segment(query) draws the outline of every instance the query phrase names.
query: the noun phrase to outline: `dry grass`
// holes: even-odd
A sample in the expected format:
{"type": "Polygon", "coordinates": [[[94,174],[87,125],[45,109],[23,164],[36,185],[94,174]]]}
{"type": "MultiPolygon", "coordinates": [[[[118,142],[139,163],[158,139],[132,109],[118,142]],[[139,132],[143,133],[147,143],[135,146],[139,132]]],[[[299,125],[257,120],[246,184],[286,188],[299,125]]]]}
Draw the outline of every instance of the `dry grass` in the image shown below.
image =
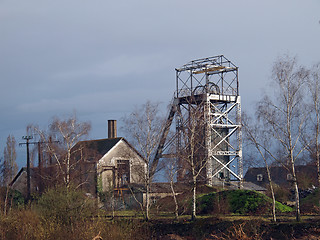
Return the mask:
{"type": "Polygon", "coordinates": [[[249,232],[246,226],[248,224],[246,222],[239,224],[235,224],[229,229],[228,229],[227,233],[213,234],[211,235],[210,239],[223,240],[260,240],[264,239],[263,236],[263,234],[264,232],[253,231],[255,232],[249,232]]]}
{"type": "Polygon", "coordinates": [[[179,221],[175,221],[173,217],[166,218],[166,214],[154,219],[147,223],[140,219],[131,218],[127,216],[123,218],[121,217],[112,220],[103,216],[97,216],[93,218],[81,219],[74,220],[69,224],[64,224],[48,217],[41,216],[35,210],[29,209],[13,210],[6,216],[0,214],[0,239],[27,239],[39,240],[46,239],[50,240],[59,239],[67,239],[74,240],[78,239],[99,240],[112,239],[116,240],[127,239],[137,239],[141,240],[148,239],[157,239],[162,236],[167,238],[160,239],[207,239],[217,239],[221,240],[232,239],[241,239],[245,240],[262,239],[267,234],[278,232],[282,234],[281,236],[292,236],[284,239],[307,239],[308,232],[312,230],[312,236],[319,237],[318,224],[319,216],[304,218],[306,225],[300,225],[294,222],[294,217],[288,216],[282,216],[280,219],[282,223],[272,224],[269,218],[261,216],[241,216],[233,215],[216,217],[204,216],[200,216],[197,221],[193,222],[188,221],[188,216],[181,217],[179,221]],[[299,226],[299,231],[294,229],[299,226]]]}
{"type": "Polygon", "coordinates": [[[135,220],[124,220],[110,221],[109,219],[101,217],[97,217],[93,219],[79,220],[73,221],[69,226],[56,221],[56,219],[44,218],[40,216],[34,211],[29,209],[27,210],[13,210],[6,216],[0,215],[0,239],[4,240],[7,239],[31,239],[35,240],[52,239],[67,239],[71,240],[86,239],[113,239],[117,240],[124,239],[149,239],[150,234],[148,228],[145,228],[141,221],[135,220]]]}

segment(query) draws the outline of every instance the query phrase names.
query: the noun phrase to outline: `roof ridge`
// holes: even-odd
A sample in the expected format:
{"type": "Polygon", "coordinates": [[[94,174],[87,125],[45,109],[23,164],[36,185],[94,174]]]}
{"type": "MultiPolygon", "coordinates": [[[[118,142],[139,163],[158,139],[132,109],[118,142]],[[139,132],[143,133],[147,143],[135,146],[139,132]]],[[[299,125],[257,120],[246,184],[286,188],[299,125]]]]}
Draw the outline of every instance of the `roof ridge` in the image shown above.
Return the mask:
{"type": "Polygon", "coordinates": [[[76,143],[79,143],[88,142],[103,141],[110,140],[114,140],[118,139],[119,140],[124,139],[124,137],[118,137],[116,138],[107,138],[97,139],[87,140],[83,140],[76,143]]]}

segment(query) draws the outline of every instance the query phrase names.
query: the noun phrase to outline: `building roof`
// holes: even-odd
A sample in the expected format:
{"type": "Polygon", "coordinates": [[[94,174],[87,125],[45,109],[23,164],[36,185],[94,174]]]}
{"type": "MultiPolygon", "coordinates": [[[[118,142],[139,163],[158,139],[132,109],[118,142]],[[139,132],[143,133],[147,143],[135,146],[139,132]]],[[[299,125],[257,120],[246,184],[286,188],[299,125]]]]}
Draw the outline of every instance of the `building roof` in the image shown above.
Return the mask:
{"type": "MultiPolygon", "coordinates": [[[[243,181],[242,184],[242,189],[245,190],[251,190],[256,191],[263,192],[267,190],[266,188],[258,185],[251,182],[249,182],[243,181]]],[[[229,184],[228,189],[233,189],[231,190],[238,189],[239,189],[238,182],[237,183],[233,182],[230,182],[230,186],[229,184]]]]}
{"type": "Polygon", "coordinates": [[[93,149],[98,153],[102,155],[104,155],[112,149],[120,140],[124,140],[124,138],[120,137],[118,138],[113,138],[93,140],[81,141],[77,143],[74,147],[75,148],[79,146],[82,146],[86,148],[87,149],[93,149]]]}
{"type": "MultiPolygon", "coordinates": [[[[169,182],[152,182],[150,186],[150,193],[172,193],[172,191],[171,186],[169,182]]],[[[176,193],[180,193],[191,190],[190,189],[190,184],[179,182],[174,182],[174,189],[176,193]]],[[[128,185],[124,186],[124,188],[128,188],[129,187],[133,190],[135,191],[146,192],[146,186],[143,184],[131,183],[128,185]]]]}
{"type": "MultiPolygon", "coordinates": [[[[152,182],[151,185],[150,189],[150,193],[172,193],[172,191],[171,186],[169,182],[152,182]]],[[[175,182],[174,185],[174,189],[176,193],[178,193],[189,192],[192,187],[189,183],[179,182],[175,182]]],[[[266,188],[258,185],[251,182],[243,182],[242,185],[242,189],[245,190],[251,190],[255,191],[264,192],[267,190],[266,188]]],[[[230,182],[226,184],[225,185],[225,189],[231,190],[235,190],[239,189],[239,187],[238,182],[230,182]]],[[[145,186],[142,184],[130,184],[130,187],[133,189],[144,192],[146,191],[145,186]]],[[[202,185],[201,188],[206,188],[204,192],[200,190],[199,186],[198,188],[200,192],[205,193],[209,192],[216,191],[206,185],[202,185]]]]}
{"type": "MultiPolygon", "coordinates": [[[[152,183],[151,184],[151,192],[154,193],[172,193],[171,184],[168,182],[154,182],[152,183]]],[[[176,182],[172,184],[173,185],[175,192],[184,192],[190,190],[190,186],[188,184],[176,182]]]]}
{"type": "MultiPolygon", "coordinates": [[[[255,167],[253,168],[249,168],[244,177],[244,181],[251,182],[257,184],[261,186],[268,184],[267,171],[265,167],[255,167]],[[258,175],[262,175],[262,180],[261,178],[259,182],[257,179],[258,175]]],[[[280,185],[287,185],[289,184],[288,179],[288,174],[292,174],[287,169],[282,166],[274,166],[269,168],[272,181],[277,184],[280,185]]],[[[315,165],[297,165],[295,167],[298,183],[299,185],[299,180],[301,180],[306,177],[310,179],[312,181],[316,181],[317,174],[317,170],[315,165]]]]}
{"type": "MultiPolygon", "coordinates": [[[[118,142],[123,141],[136,153],[142,158],[143,158],[139,152],[124,138],[123,137],[119,137],[117,138],[112,138],[102,139],[92,140],[80,141],[72,148],[77,148],[82,147],[86,149],[86,150],[93,151],[94,154],[99,156],[100,157],[104,156],[107,153],[115,146],[118,142]]],[[[95,159],[90,159],[96,161],[100,159],[98,158],[93,158],[95,159]]]]}
{"type": "MultiPolygon", "coordinates": [[[[27,168],[26,167],[22,167],[20,170],[9,184],[9,186],[12,186],[17,179],[21,176],[23,172],[27,172],[27,168]]],[[[30,175],[34,175],[34,169],[32,168],[30,168],[30,175]]]]}
{"type": "MultiPolygon", "coordinates": [[[[30,167],[30,176],[33,182],[34,183],[39,182],[39,181],[42,177],[41,178],[40,173],[45,175],[49,172],[55,167],[53,166],[45,166],[47,167],[42,167],[40,170],[39,167],[30,167]]],[[[27,167],[22,167],[12,180],[9,185],[12,186],[14,185],[17,180],[21,177],[23,173],[27,174],[27,167]]],[[[26,178],[26,175],[25,176],[26,178]]]]}

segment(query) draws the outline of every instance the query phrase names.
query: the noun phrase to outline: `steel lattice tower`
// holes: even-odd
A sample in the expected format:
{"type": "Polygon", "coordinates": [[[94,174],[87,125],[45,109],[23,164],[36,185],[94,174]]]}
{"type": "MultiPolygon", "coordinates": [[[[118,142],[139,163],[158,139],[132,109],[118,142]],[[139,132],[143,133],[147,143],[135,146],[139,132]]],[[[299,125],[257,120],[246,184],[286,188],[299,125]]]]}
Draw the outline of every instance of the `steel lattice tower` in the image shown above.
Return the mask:
{"type": "Polygon", "coordinates": [[[241,115],[241,108],[239,91],[238,68],[230,61],[222,55],[218,56],[200,59],[192,61],[176,69],[176,91],[165,129],[163,133],[155,159],[157,160],[163,156],[164,149],[168,148],[168,144],[175,145],[175,158],[179,164],[180,170],[178,174],[178,181],[187,181],[190,176],[188,166],[181,156],[193,156],[198,165],[202,170],[200,176],[208,185],[218,185],[224,182],[235,180],[241,184],[243,175],[242,158],[241,115]],[[173,120],[176,122],[175,135],[169,140],[166,139],[173,120]]]}

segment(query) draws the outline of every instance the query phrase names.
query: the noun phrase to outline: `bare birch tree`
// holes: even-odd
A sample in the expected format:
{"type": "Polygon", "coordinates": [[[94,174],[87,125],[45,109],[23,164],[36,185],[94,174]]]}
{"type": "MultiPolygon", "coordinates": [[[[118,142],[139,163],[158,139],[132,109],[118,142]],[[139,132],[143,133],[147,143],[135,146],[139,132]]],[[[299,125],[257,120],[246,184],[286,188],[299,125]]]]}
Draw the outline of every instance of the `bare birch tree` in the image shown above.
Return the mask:
{"type": "Polygon", "coordinates": [[[170,187],[172,194],[173,199],[175,204],[175,208],[174,213],[177,220],[179,216],[179,206],[176,195],[175,184],[177,176],[177,174],[179,170],[177,162],[177,161],[174,160],[176,159],[168,158],[165,163],[166,167],[165,168],[166,176],[170,184],[170,187]]]}
{"type": "Polygon", "coordinates": [[[304,85],[309,72],[302,67],[297,65],[296,59],[285,56],[276,60],[273,66],[272,73],[274,92],[274,97],[264,96],[258,104],[257,111],[256,113],[258,118],[264,125],[266,129],[272,136],[285,155],[280,158],[276,154],[272,154],[272,150],[270,148],[269,152],[274,159],[278,162],[282,162],[285,160],[293,180],[292,182],[295,194],[296,220],[300,222],[300,209],[299,192],[295,168],[295,163],[299,156],[306,148],[300,141],[305,126],[306,114],[304,114],[303,97],[304,85]]]}
{"type": "Polygon", "coordinates": [[[148,101],[140,107],[138,107],[128,116],[126,116],[122,119],[124,123],[125,127],[123,127],[124,132],[126,132],[130,140],[142,156],[145,163],[146,167],[144,175],[144,179],[146,191],[145,216],[147,222],[149,219],[150,204],[150,200],[151,182],[155,175],[158,163],[153,161],[160,140],[161,134],[163,127],[163,117],[160,116],[159,103],[153,103],[148,101]]]}
{"type": "MultiPolygon", "coordinates": [[[[204,103],[200,104],[189,104],[189,112],[187,116],[178,115],[182,112],[180,111],[177,112],[179,120],[184,121],[185,128],[181,129],[182,135],[180,138],[180,149],[178,153],[177,152],[177,157],[183,166],[184,171],[188,171],[184,174],[186,179],[183,180],[191,181],[192,185],[192,210],[191,219],[194,220],[196,219],[196,198],[197,186],[199,178],[204,176],[204,180],[206,177],[204,171],[207,165],[208,157],[205,153],[205,146],[204,137],[206,124],[203,120],[204,116],[204,103]]],[[[190,103],[194,101],[191,100],[190,103]]]]}
{"type": "Polygon", "coordinates": [[[309,95],[311,101],[310,106],[310,120],[309,122],[311,126],[310,131],[306,134],[305,141],[310,143],[307,149],[311,155],[314,159],[317,167],[317,171],[318,187],[320,187],[320,148],[319,143],[320,139],[320,62],[319,64],[314,65],[310,72],[310,76],[307,83],[309,95]]]}
{"type": "Polygon", "coordinates": [[[268,143],[270,140],[263,128],[255,123],[256,124],[253,124],[247,115],[243,113],[242,116],[242,124],[244,131],[246,139],[249,143],[253,145],[256,150],[263,160],[265,167],[266,167],[267,177],[271,193],[272,201],[272,219],[275,223],[277,221],[276,214],[276,202],[272,181],[270,170],[267,157],[267,153],[266,149],[269,149],[269,145],[268,143]]]}
{"type": "Polygon", "coordinates": [[[64,184],[69,187],[71,179],[70,180],[71,171],[75,169],[79,165],[82,158],[76,159],[71,158],[75,155],[83,155],[82,148],[73,148],[77,142],[81,140],[88,135],[92,125],[88,122],[79,122],[75,115],[70,117],[65,119],[61,119],[57,117],[54,118],[49,126],[48,131],[44,131],[39,129],[38,127],[34,127],[36,132],[40,135],[41,141],[45,142],[46,151],[51,159],[51,164],[56,165],[56,169],[55,174],[63,179],[64,184]]]}

